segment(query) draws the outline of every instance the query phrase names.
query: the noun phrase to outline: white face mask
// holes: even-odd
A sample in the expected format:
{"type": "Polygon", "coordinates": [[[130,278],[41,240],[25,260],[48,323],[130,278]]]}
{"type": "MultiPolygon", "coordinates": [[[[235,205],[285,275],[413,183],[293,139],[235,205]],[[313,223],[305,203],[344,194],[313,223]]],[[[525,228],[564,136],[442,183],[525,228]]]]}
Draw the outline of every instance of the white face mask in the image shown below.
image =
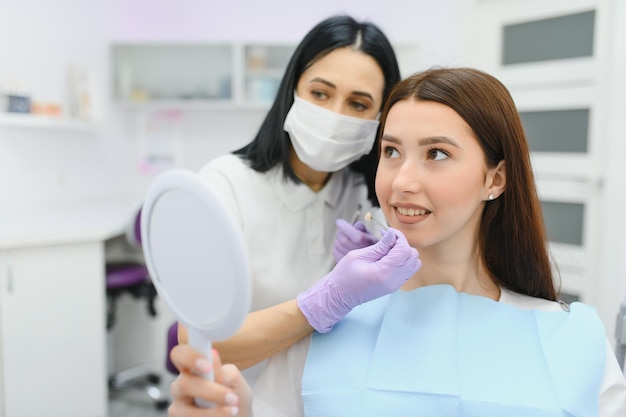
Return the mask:
{"type": "Polygon", "coordinates": [[[362,119],[339,114],[299,98],[295,95],[293,104],[285,120],[284,129],[290,136],[293,147],[299,159],[304,163],[317,171],[328,172],[335,172],[347,166],[352,162],[367,154],[371,151],[379,124],[377,120],[362,119]]]}

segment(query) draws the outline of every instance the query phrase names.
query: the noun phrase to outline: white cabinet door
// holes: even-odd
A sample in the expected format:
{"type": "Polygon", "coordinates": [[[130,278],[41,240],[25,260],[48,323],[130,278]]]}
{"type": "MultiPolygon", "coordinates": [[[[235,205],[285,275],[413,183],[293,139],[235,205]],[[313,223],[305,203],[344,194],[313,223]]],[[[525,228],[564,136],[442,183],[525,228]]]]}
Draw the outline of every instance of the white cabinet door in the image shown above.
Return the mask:
{"type": "Polygon", "coordinates": [[[81,417],[104,417],[107,413],[107,398],[105,313],[104,256],[101,242],[76,244],[0,251],[0,389],[4,390],[0,396],[0,417],[46,416],[81,417]]]}

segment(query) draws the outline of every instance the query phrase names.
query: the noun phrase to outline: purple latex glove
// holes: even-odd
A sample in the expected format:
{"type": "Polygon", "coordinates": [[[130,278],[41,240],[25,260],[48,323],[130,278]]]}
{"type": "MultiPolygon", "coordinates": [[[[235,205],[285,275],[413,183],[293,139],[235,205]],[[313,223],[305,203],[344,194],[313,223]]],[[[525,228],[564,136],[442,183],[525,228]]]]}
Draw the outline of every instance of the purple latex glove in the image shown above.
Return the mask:
{"type": "Polygon", "coordinates": [[[351,250],[358,249],[372,245],[378,241],[378,238],[369,233],[363,223],[359,221],[353,225],[342,219],[337,219],[336,223],[338,230],[333,249],[333,255],[337,263],[351,250]]]}
{"type": "Polygon", "coordinates": [[[404,235],[396,229],[388,228],[381,240],[371,246],[351,251],[342,258],[332,271],[311,287],[297,296],[297,302],[300,309],[312,326],[320,333],[326,333],[353,308],[363,303],[396,291],[420,268],[421,264],[417,250],[410,247],[404,235]]]}

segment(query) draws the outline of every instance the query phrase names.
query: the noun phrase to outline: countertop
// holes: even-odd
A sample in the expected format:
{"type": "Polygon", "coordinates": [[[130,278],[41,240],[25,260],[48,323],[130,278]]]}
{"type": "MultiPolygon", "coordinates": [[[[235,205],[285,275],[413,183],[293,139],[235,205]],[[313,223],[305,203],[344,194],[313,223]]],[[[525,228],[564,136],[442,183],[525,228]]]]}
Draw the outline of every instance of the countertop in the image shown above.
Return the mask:
{"type": "Polygon", "coordinates": [[[124,233],[130,226],[136,212],[141,204],[140,200],[121,197],[102,201],[96,201],[77,203],[65,206],[43,207],[0,216],[0,250],[73,243],[103,241],[124,233]]]}

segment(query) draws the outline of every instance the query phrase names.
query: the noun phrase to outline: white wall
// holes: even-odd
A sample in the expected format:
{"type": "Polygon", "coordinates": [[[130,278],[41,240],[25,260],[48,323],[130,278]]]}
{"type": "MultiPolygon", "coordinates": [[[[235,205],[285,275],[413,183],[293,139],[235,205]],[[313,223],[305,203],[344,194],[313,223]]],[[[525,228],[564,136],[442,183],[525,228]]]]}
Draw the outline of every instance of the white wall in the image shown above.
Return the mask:
{"type": "MultiPolygon", "coordinates": [[[[416,42],[420,44],[419,61],[423,66],[463,64],[467,38],[464,34],[470,24],[465,0],[416,0],[409,2],[401,0],[320,0],[313,2],[297,2],[286,0],[246,1],[184,0],[105,0],[95,1],[73,0],[0,0],[0,80],[16,75],[28,82],[33,98],[67,104],[66,81],[68,68],[72,65],[80,65],[93,71],[97,77],[103,110],[102,121],[92,132],[0,127],[0,216],[10,217],[12,212],[39,207],[69,205],[120,198],[140,199],[153,176],[141,174],[138,169],[138,144],[133,132],[134,114],[110,103],[109,44],[115,41],[273,41],[297,43],[314,24],[331,14],[347,12],[358,18],[371,20],[380,25],[394,42],[416,42]]],[[[231,111],[221,110],[217,112],[191,111],[183,116],[183,167],[196,170],[214,156],[227,152],[248,142],[265,116],[262,110],[231,111]]],[[[127,317],[114,333],[116,369],[140,362],[162,369],[165,351],[165,331],[173,319],[166,307],[160,303],[157,307],[161,313],[157,321],[146,318],[144,306],[129,300],[122,300],[119,311],[120,317],[127,317]]]]}
{"type": "Polygon", "coordinates": [[[602,246],[597,264],[598,291],[601,302],[597,307],[601,316],[604,320],[612,340],[615,333],[615,323],[620,303],[626,301],[626,166],[623,159],[626,154],[626,81],[626,28],[623,23],[626,19],[626,2],[619,0],[612,0],[611,27],[609,50],[602,67],[606,69],[607,82],[605,90],[607,109],[606,122],[607,147],[602,150],[605,170],[604,183],[605,197],[602,203],[602,218],[599,224],[602,246]]]}
{"type": "MultiPolygon", "coordinates": [[[[51,132],[35,128],[12,128],[0,127],[0,187],[2,194],[0,201],[0,216],[12,209],[20,209],[37,204],[57,204],[112,195],[121,192],[122,177],[114,169],[124,145],[119,137],[111,132],[111,122],[106,118],[100,129],[92,133],[58,130],[51,132]]],[[[66,105],[67,69],[72,65],[84,66],[94,71],[99,80],[106,80],[107,73],[106,41],[103,28],[107,11],[104,1],[101,5],[75,0],[52,2],[30,0],[15,2],[3,0],[0,9],[0,82],[10,77],[19,77],[27,83],[35,98],[44,101],[51,101],[66,105]]]]}

